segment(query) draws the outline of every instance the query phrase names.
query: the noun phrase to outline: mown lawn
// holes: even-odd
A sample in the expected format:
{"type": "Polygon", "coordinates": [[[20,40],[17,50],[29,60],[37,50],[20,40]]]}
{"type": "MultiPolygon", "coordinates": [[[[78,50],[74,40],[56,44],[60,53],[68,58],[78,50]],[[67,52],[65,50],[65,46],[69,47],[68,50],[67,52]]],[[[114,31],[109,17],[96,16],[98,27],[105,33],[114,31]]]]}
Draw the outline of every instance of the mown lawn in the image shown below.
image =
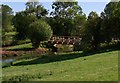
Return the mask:
{"type": "Polygon", "coordinates": [[[28,44],[23,44],[12,46],[5,48],[8,50],[21,50],[28,49],[32,48],[32,43],[26,43],[28,44]]]}
{"type": "Polygon", "coordinates": [[[117,81],[118,79],[118,51],[110,51],[112,52],[107,52],[103,53],[95,54],[89,56],[81,57],[82,56],[83,56],[81,52],[74,53],[68,54],[70,53],[56,55],[52,56],[45,56],[42,58],[37,58],[20,60],[13,63],[13,66],[4,68],[2,70],[3,79],[4,81],[8,80],[25,81],[29,80],[40,81],[117,81]]]}
{"type": "Polygon", "coordinates": [[[5,33],[5,35],[16,35],[17,32],[7,32],[9,33],[5,33]]]}

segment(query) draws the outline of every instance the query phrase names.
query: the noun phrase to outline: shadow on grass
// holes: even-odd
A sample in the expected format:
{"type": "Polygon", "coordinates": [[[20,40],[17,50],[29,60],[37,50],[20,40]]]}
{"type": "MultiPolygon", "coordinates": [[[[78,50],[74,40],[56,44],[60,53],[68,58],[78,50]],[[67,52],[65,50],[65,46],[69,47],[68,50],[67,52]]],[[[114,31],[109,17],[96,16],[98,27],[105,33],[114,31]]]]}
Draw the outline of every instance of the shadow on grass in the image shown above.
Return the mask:
{"type": "Polygon", "coordinates": [[[13,49],[7,49],[10,51],[30,51],[35,49],[33,48],[29,48],[25,47],[27,48],[23,48],[13,49]]]}
{"type": "Polygon", "coordinates": [[[84,56],[89,56],[90,55],[103,53],[107,52],[120,50],[120,48],[113,48],[105,49],[104,48],[94,51],[83,53],[84,56]]]}
{"type": "Polygon", "coordinates": [[[62,55],[57,54],[47,55],[43,55],[42,57],[29,61],[24,61],[14,64],[14,66],[18,66],[27,65],[37,64],[41,64],[53,62],[62,61],[76,58],[81,57],[83,57],[83,54],[81,53],[74,53],[70,54],[60,54],[62,55]]]}
{"type": "Polygon", "coordinates": [[[102,50],[90,53],[86,53],[80,52],[82,53],[78,52],[80,53],[75,53],[61,54],[60,55],[56,54],[57,55],[53,54],[48,56],[49,55],[45,55],[39,58],[31,60],[32,61],[25,61],[19,62],[13,65],[14,66],[22,66],[27,65],[40,64],[48,63],[53,62],[61,61],[73,59],[80,57],[90,56],[94,54],[96,54],[108,52],[117,50],[119,49],[109,49],[105,50],[102,50]]]}

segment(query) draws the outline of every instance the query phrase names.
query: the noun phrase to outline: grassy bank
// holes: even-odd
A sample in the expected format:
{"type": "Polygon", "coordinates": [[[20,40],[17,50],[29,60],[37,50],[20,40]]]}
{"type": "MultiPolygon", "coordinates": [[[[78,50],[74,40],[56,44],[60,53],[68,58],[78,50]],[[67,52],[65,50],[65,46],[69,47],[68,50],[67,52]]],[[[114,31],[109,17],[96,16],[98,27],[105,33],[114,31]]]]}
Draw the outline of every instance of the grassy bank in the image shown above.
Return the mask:
{"type": "Polygon", "coordinates": [[[47,81],[51,80],[58,81],[75,81],[73,80],[88,81],[86,80],[91,81],[117,81],[118,79],[118,51],[110,51],[112,52],[107,52],[103,53],[95,54],[89,56],[81,57],[82,56],[83,56],[81,52],[73,53],[67,53],[58,55],[50,56],[45,56],[41,58],[26,59],[17,61],[16,60],[13,64],[13,66],[9,67],[3,68],[2,73],[3,71],[3,80],[10,80],[23,81],[28,80],[41,81],[47,81]]]}
{"type": "Polygon", "coordinates": [[[28,44],[24,44],[12,46],[5,48],[8,50],[23,50],[32,48],[32,44],[30,43],[26,43],[28,44]]]}

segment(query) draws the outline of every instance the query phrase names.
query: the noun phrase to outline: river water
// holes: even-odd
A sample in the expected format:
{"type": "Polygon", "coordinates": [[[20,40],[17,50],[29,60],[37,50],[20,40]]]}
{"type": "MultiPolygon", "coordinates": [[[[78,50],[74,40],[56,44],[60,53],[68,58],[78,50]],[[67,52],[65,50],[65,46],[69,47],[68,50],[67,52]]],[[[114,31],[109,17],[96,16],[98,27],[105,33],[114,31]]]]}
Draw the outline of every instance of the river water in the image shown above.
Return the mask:
{"type": "Polygon", "coordinates": [[[7,58],[2,58],[1,57],[0,62],[7,62],[5,63],[9,62],[7,63],[12,62],[15,60],[15,57],[11,57],[7,58]]]}

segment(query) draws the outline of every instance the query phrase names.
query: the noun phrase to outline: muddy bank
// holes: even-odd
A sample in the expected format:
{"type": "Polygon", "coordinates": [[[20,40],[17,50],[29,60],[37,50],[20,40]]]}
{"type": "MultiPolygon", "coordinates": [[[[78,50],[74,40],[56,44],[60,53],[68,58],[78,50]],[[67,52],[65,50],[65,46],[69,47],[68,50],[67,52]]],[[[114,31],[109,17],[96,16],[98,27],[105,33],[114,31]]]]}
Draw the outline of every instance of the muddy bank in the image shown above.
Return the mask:
{"type": "Polygon", "coordinates": [[[20,56],[24,54],[30,54],[34,56],[34,55],[39,54],[43,54],[49,52],[49,50],[44,48],[37,48],[39,49],[34,49],[25,51],[19,50],[21,51],[17,50],[19,51],[12,51],[8,50],[0,49],[0,53],[2,56],[0,59],[1,61],[1,59],[5,59],[9,57],[13,57],[20,56]]]}

